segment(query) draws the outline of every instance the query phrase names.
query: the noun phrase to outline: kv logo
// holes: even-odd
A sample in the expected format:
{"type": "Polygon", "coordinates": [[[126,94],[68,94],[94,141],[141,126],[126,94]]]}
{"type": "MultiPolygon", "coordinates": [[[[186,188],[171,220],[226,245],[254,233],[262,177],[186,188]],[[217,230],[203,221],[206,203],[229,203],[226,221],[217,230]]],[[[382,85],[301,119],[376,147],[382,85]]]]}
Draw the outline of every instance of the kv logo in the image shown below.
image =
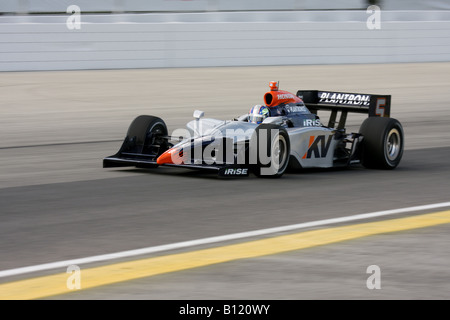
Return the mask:
{"type": "Polygon", "coordinates": [[[325,135],[320,135],[316,137],[312,136],[310,137],[308,149],[307,151],[302,158],[303,159],[311,159],[314,153],[314,158],[322,158],[326,157],[327,154],[332,140],[333,135],[329,135],[327,139],[325,135]],[[320,148],[319,150],[319,146],[320,144],[320,148]]]}

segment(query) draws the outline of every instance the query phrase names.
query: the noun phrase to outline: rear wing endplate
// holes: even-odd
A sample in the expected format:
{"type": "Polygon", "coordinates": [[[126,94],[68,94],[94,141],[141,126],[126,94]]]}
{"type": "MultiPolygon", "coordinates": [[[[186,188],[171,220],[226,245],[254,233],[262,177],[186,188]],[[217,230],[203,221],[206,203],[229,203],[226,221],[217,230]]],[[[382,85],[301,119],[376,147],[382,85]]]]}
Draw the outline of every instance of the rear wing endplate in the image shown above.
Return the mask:
{"type": "Polygon", "coordinates": [[[338,111],[341,112],[341,117],[339,122],[338,129],[342,129],[345,125],[347,114],[348,112],[357,113],[368,114],[369,117],[390,117],[391,95],[380,95],[355,93],[339,92],[312,90],[297,90],[297,96],[302,99],[308,109],[313,113],[317,114],[317,110],[328,110],[332,112],[331,114],[329,126],[334,128],[336,121],[336,116],[338,111]]]}

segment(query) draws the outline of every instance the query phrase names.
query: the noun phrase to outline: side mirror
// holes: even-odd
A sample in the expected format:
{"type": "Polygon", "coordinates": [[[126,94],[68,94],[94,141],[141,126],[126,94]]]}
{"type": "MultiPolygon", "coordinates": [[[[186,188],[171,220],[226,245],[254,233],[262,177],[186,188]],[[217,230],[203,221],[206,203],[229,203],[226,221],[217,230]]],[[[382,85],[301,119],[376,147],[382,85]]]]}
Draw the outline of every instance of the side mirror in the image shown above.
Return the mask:
{"type": "Polygon", "coordinates": [[[195,132],[195,136],[199,136],[201,131],[201,127],[200,120],[204,115],[204,112],[199,110],[195,110],[193,114],[193,116],[196,120],[195,121],[195,126],[194,128],[195,132]]]}
{"type": "Polygon", "coordinates": [[[193,114],[193,117],[198,120],[204,116],[204,111],[196,110],[195,110],[193,114]]]}

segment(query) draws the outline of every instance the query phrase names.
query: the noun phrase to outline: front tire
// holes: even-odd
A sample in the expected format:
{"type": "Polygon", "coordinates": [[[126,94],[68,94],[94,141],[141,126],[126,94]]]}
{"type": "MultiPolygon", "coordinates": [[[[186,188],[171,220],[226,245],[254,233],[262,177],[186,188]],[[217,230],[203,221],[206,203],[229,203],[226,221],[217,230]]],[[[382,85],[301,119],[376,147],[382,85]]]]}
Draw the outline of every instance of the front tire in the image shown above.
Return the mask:
{"type": "MultiPolygon", "coordinates": [[[[134,119],[129,128],[125,140],[119,153],[130,153],[138,155],[140,154],[148,156],[155,159],[170,147],[167,138],[168,132],[166,124],[161,118],[145,115],[141,115],[134,119]]],[[[158,167],[158,164],[146,164],[145,167],[158,167]]]]}
{"type": "Polygon", "coordinates": [[[360,132],[363,136],[361,157],[362,163],[366,168],[381,169],[395,169],[399,164],[403,155],[404,145],[404,134],[402,124],[397,120],[392,118],[378,117],[369,117],[361,124],[360,132]]]}

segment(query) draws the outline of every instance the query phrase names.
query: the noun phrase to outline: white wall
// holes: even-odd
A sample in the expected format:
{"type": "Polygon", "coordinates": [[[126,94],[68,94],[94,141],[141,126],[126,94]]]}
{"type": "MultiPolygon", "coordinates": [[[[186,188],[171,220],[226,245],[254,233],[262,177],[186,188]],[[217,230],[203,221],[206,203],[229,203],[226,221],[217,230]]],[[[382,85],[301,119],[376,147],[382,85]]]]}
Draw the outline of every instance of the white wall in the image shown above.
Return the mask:
{"type": "MultiPolygon", "coordinates": [[[[190,1],[182,0],[0,0],[0,13],[65,13],[68,6],[73,5],[77,5],[85,12],[159,12],[176,11],[181,12],[204,11],[228,11],[297,10],[351,10],[368,8],[369,0],[341,0],[337,1],[323,0],[188,0],[190,1]]],[[[450,10],[450,1],[446,0],[377,0],[377,4],[384,10],[450,10]]]]}
{"type": "Polygon", "coordinates": [[[0,71],[97,69],[223,66],[369,63],[450,61],[450,22],[447,16],[441,12],[420,12],[413,20],[408,12],[382,12],[381,29],[369,30],[366,24],[368,14],[364,11],[341,11],[337,12],[313,12],[309,15],[292,12],[223,13],[81,16],[81,29],[68,30],[66,23],[68,16],[37,17],[33,16],[15,17],[0,17],[0,71]]]}
{"type": "MultiPolygon", "coordinates": [[[[230,11],[295,10],[347,10],[364,9],[369,6],[369,0],[341,0],[337,1],[323,0],[188,0],[190,1],[182,0],[0,0],[0,13],[17,13],[21,14],[30,13],[65,13],[68,6],[73,5],[77,5],[85,12],[162,12],[175,11],[182,12],[205,11],[230,11]]],[[[376,0],[378,5],[384,10],[450,10],[450,1],[446,0],[376,0]]]]}
{"type": "Polygon", "coordinates": [[[94,0],[1,0],[0,5],[0,12],[15,13],[62,13],[66,12],[66,8],[71,5],[77,5],[85,12],[151,12],[174,11],[224,11],[273,10],[298,10],[313,9],[317,10],[340,9],[361,9],[367,7],[366,0],[341,0],[337,1],[321,0],[188,0],[94,0]]]}

